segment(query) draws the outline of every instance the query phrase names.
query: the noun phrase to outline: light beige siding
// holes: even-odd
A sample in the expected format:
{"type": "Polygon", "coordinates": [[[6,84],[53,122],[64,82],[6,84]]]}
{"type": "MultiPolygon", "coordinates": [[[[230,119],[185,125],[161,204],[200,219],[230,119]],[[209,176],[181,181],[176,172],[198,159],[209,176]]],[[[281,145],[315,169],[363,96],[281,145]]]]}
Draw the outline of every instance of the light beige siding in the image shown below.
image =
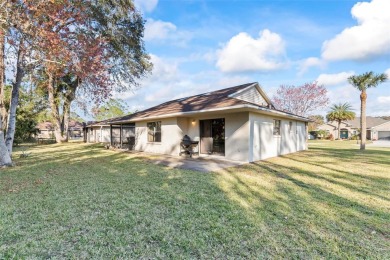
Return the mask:
{"type": "Polygon", "coordinates": [[[235,96],[235,98],[249,102],[260,105],[261,106],[268,106],[268,104],[266,101],[257,89],[255,86],[252,87],[235,96]]]}

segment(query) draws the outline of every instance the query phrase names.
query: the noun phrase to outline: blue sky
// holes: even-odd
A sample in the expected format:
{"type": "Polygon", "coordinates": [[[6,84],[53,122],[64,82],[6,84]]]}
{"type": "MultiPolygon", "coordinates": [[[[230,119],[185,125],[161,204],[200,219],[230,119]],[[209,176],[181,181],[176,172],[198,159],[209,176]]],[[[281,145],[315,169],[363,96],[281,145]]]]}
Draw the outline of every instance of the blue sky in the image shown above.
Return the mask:
{"type": "MultiPolygon", "coordinates": [[[[390,0],[375,0],[364,2],[345,0],[276,0],[272,1],[260,0],[255,1],[243,0],[189,0],[185,1],[165,0],[135,0],[136,4],[146,18],[145,44],[154,64],[153,74],[141,81],[141,88],[133,92],[122,93],[117,95],[126,101],[131,110],[140,110],[173,99],[254,81],[258,82],[271,97],[280,85],[298,85],[317,80],[327,88],[331,103],[348,102],[359,112],[359,92],[347,83],[348,76],[372,70],[378,73],[387,72],[390,76],[390,0]]],[[[368,91],[368,116],[390,115],[390,82],[368,91]]],[[[327,109],[318,112],[325,115],[327,109]]]]}

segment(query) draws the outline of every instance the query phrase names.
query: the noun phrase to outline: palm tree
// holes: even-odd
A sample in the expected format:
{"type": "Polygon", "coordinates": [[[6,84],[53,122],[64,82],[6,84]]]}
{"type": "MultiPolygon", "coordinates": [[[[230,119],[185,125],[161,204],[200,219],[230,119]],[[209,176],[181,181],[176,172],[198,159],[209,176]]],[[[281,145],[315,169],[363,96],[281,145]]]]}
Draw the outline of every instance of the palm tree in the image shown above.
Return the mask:
{"type": "Polygon", "coordinates": [[[361,138],[361,142],[360,149],[365,151],[366,135],[366,105],[367,95],[366,91],[368,88],[375,87],[381,83],[387,80],[388,76],[384,73],[380,74],[375,74],[371,71],[359,75],[355,75],[348,78],[349,83],[359,90],[361,92],[360,96],[361,104],[361,115],[360,120],[361,138]]]}
{"type": "Polygon", "coordinates": [[[350,104],[348,103],[343,103],[345,104],[339,103],[341,104],[334,104],[330,107],[331,111],[326,115],[327,120],[330,121],[337,121],[338,123],[338,139],[341,139],[340,126],[342,121],[347,120],[351,120],[355,118],[355,112],[353,112],[350,104]]]}

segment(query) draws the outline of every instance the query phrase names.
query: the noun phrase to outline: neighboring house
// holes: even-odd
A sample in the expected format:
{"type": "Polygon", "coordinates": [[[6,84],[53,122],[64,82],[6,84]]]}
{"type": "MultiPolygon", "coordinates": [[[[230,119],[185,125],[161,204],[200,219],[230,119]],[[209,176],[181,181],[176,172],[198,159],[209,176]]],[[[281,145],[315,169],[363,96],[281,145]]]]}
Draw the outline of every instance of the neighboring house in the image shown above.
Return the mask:
{"type": "Polygon", "coordinates": [[[36,129],[38,129],[38,134],[37,132],[36,138],[48,139],[53,138],[54,138],[54,128],[51,122],[44,122],[37,124],[36,129]]]}
{"type": "MultiPolygon", "coordinates": [[[[367,139],[370,140],[390,140],[390,121],[381,118],[368,116],[366,117],[367,125],[367,129],[366,127],[367,135],[367,139]]],[[[353,120],[345,121],[350,124],[352,129],[357,130],[361,129],[360,128],[360,117],[357,117],[353,120]]]]}
{"type": "MultiPolygon", "coordinates": [[[[390,140],[390,121],[375,117],[368,116],[366,117],[367,125],[367,140],[390,140]]],[[[341,138],[346,139],[350,138],[354,135],[358,135],[360,132],[360,117],[357,117],[353,120],[343,121],[340,128],[341,138]]],[[[338,136],[338,123],[334,121],[318,126],[316,130],[324,130],[334,135],[336,139],[338,136]]]]}
{"type": "MultiPolygon", "coordinates": [[[[341,122],[340,127],[340,133],[341,139],[348,139],[355,135],[359,134],[358,133],[357,129],[352,129],[350,124],[349,124],[346,122],[341,122]]],[[[317,127],[317,130],[323,130],[330,134],[332,134],[334,138],[338,138],[338,122],[328,122],[317,127]]]]}
{"type": "MultiPolygon", "coordinates": [[[[48,139],[55,138],[54,135],[54,127],[52,123],[48,121],[40,123],[35,127],[38,129],[38,133],[35,137],[43,139],[48,139]]],[[[68,136],[70,139],[79,138],[83,136],[83,123],[74,120],[70,120],[69,122],[68,131],[68,136]]]]}
{"type": "Polygon", "coordinates": [[[206,155],[224,156],[226,159],[239,161],[250,162],[303,150],[307,149],[307,123],[309,119],[284,112],[275,109],[270,100],[257,83],[251,83],[166,102],[157,106],[119,118],[111,119],[105,123],[110,124],[111,131],[114,135],[114,129],[119,129],[119,140],[117,135],[110,139],[111,145],[123,145],[123,142],[128,142],[130,147],[135,150],[162,154],[179,155],[181,141],[184,135],[188,135],[193,141],[199,141],[198,148],[201,156],[206,155]]]}
{"type": "Polygon", "coordinates": [[[68,129],[68,137],[71,139],[75,139],[83,137],[83,133],[84,123],[79,122],[74,120],[70,120],[69,122],[68,129]]]}

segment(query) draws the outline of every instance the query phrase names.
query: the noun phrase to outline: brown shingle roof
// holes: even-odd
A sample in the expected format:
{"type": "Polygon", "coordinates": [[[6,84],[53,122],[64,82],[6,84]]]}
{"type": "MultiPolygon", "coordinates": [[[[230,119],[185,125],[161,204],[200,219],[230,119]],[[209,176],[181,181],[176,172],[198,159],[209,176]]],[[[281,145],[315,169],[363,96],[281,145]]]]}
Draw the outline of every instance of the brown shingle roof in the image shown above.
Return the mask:
{"type": "Polygon", "coordinates": [[[83,127],[83,123],[79,122],[75,120],[70,120],[69,122],[69,126],[67,127],[74,129],[82,129],[83,127]]]}
{"type": "Polygon", "coordinates": [[[204,110],[228,107],[237,105],[250,104],[254,105],[249,102],[230,97],[229,96],[256,83],[248,83],[241,85],[237,86],[219,90],[201,94],[184,98],[174,100],[166,102],[151,108],[115,119],[109,121],[124,121],[147,118],[153,116],[159,116],[163,115],[176,113],[197,111],[204,110]]]}
{"type": "Polygon", "coordinates": [[[270,101],[265,97],[272,107],[270,108],[232,97],[230,96],[249,87],[258,83],[254,82],[214,91],[166,102],[151,108],[128,115],[106,120],[103,122],[111,124],[116,123],[121,123],[146,119],[152,117],[156,117],[174,114],[177,113],[193,112],[205,110],[229,108],[229,107],[241,105],[249,105],[267,109],[268,111],[272,111],[278,113],[288,114],[299,118],[306,119],[302,117],[286,112],[275,109],[270,101]]]}
{"type": "Polygon", "coordinates": [[[47,122],[42,122],[37,124],[36,128],[40,130],[54,130],[54,128],[51,122],[45,121],[47,122]]]}
{"type": "MultiPolygon", "coordinates": [[[[125,116],[123,116],[119,117],[111,118],[99,121],[88,121],[86,125],[86,127],[97,126],[104,126],[111,125],[109,124],[113,121],[117,121],[122,120],[122,118],[125,116]]],[[[130,115],[126,115],[126,116],[130,116],[131,114],[130,115]]]]}
{"type": "MultiPolygon", "coordinates": [[[[44,122],[42,122],[37,124],[36,128],[40,129],[41,130],[54,130],[54,127],[52,123],[48,121],[44,122]]],[[[69,130],[70,128],[75,129],[81,129],[83,128],[83,124],[79,122],[74,120],[70,120],[69,123],[69,130]]]]}
{"type": "MultiPolygon", "coordinates": [[[[371,128],[387,122],[389,121],[381,118],[368,116],[366,118],[367,126],[367,128],[371,128]]],[[[360,117],[356,117],[355,119],[346,121],[345,122],[351,125],[352,128],[360,128],[360,117]]]]}

